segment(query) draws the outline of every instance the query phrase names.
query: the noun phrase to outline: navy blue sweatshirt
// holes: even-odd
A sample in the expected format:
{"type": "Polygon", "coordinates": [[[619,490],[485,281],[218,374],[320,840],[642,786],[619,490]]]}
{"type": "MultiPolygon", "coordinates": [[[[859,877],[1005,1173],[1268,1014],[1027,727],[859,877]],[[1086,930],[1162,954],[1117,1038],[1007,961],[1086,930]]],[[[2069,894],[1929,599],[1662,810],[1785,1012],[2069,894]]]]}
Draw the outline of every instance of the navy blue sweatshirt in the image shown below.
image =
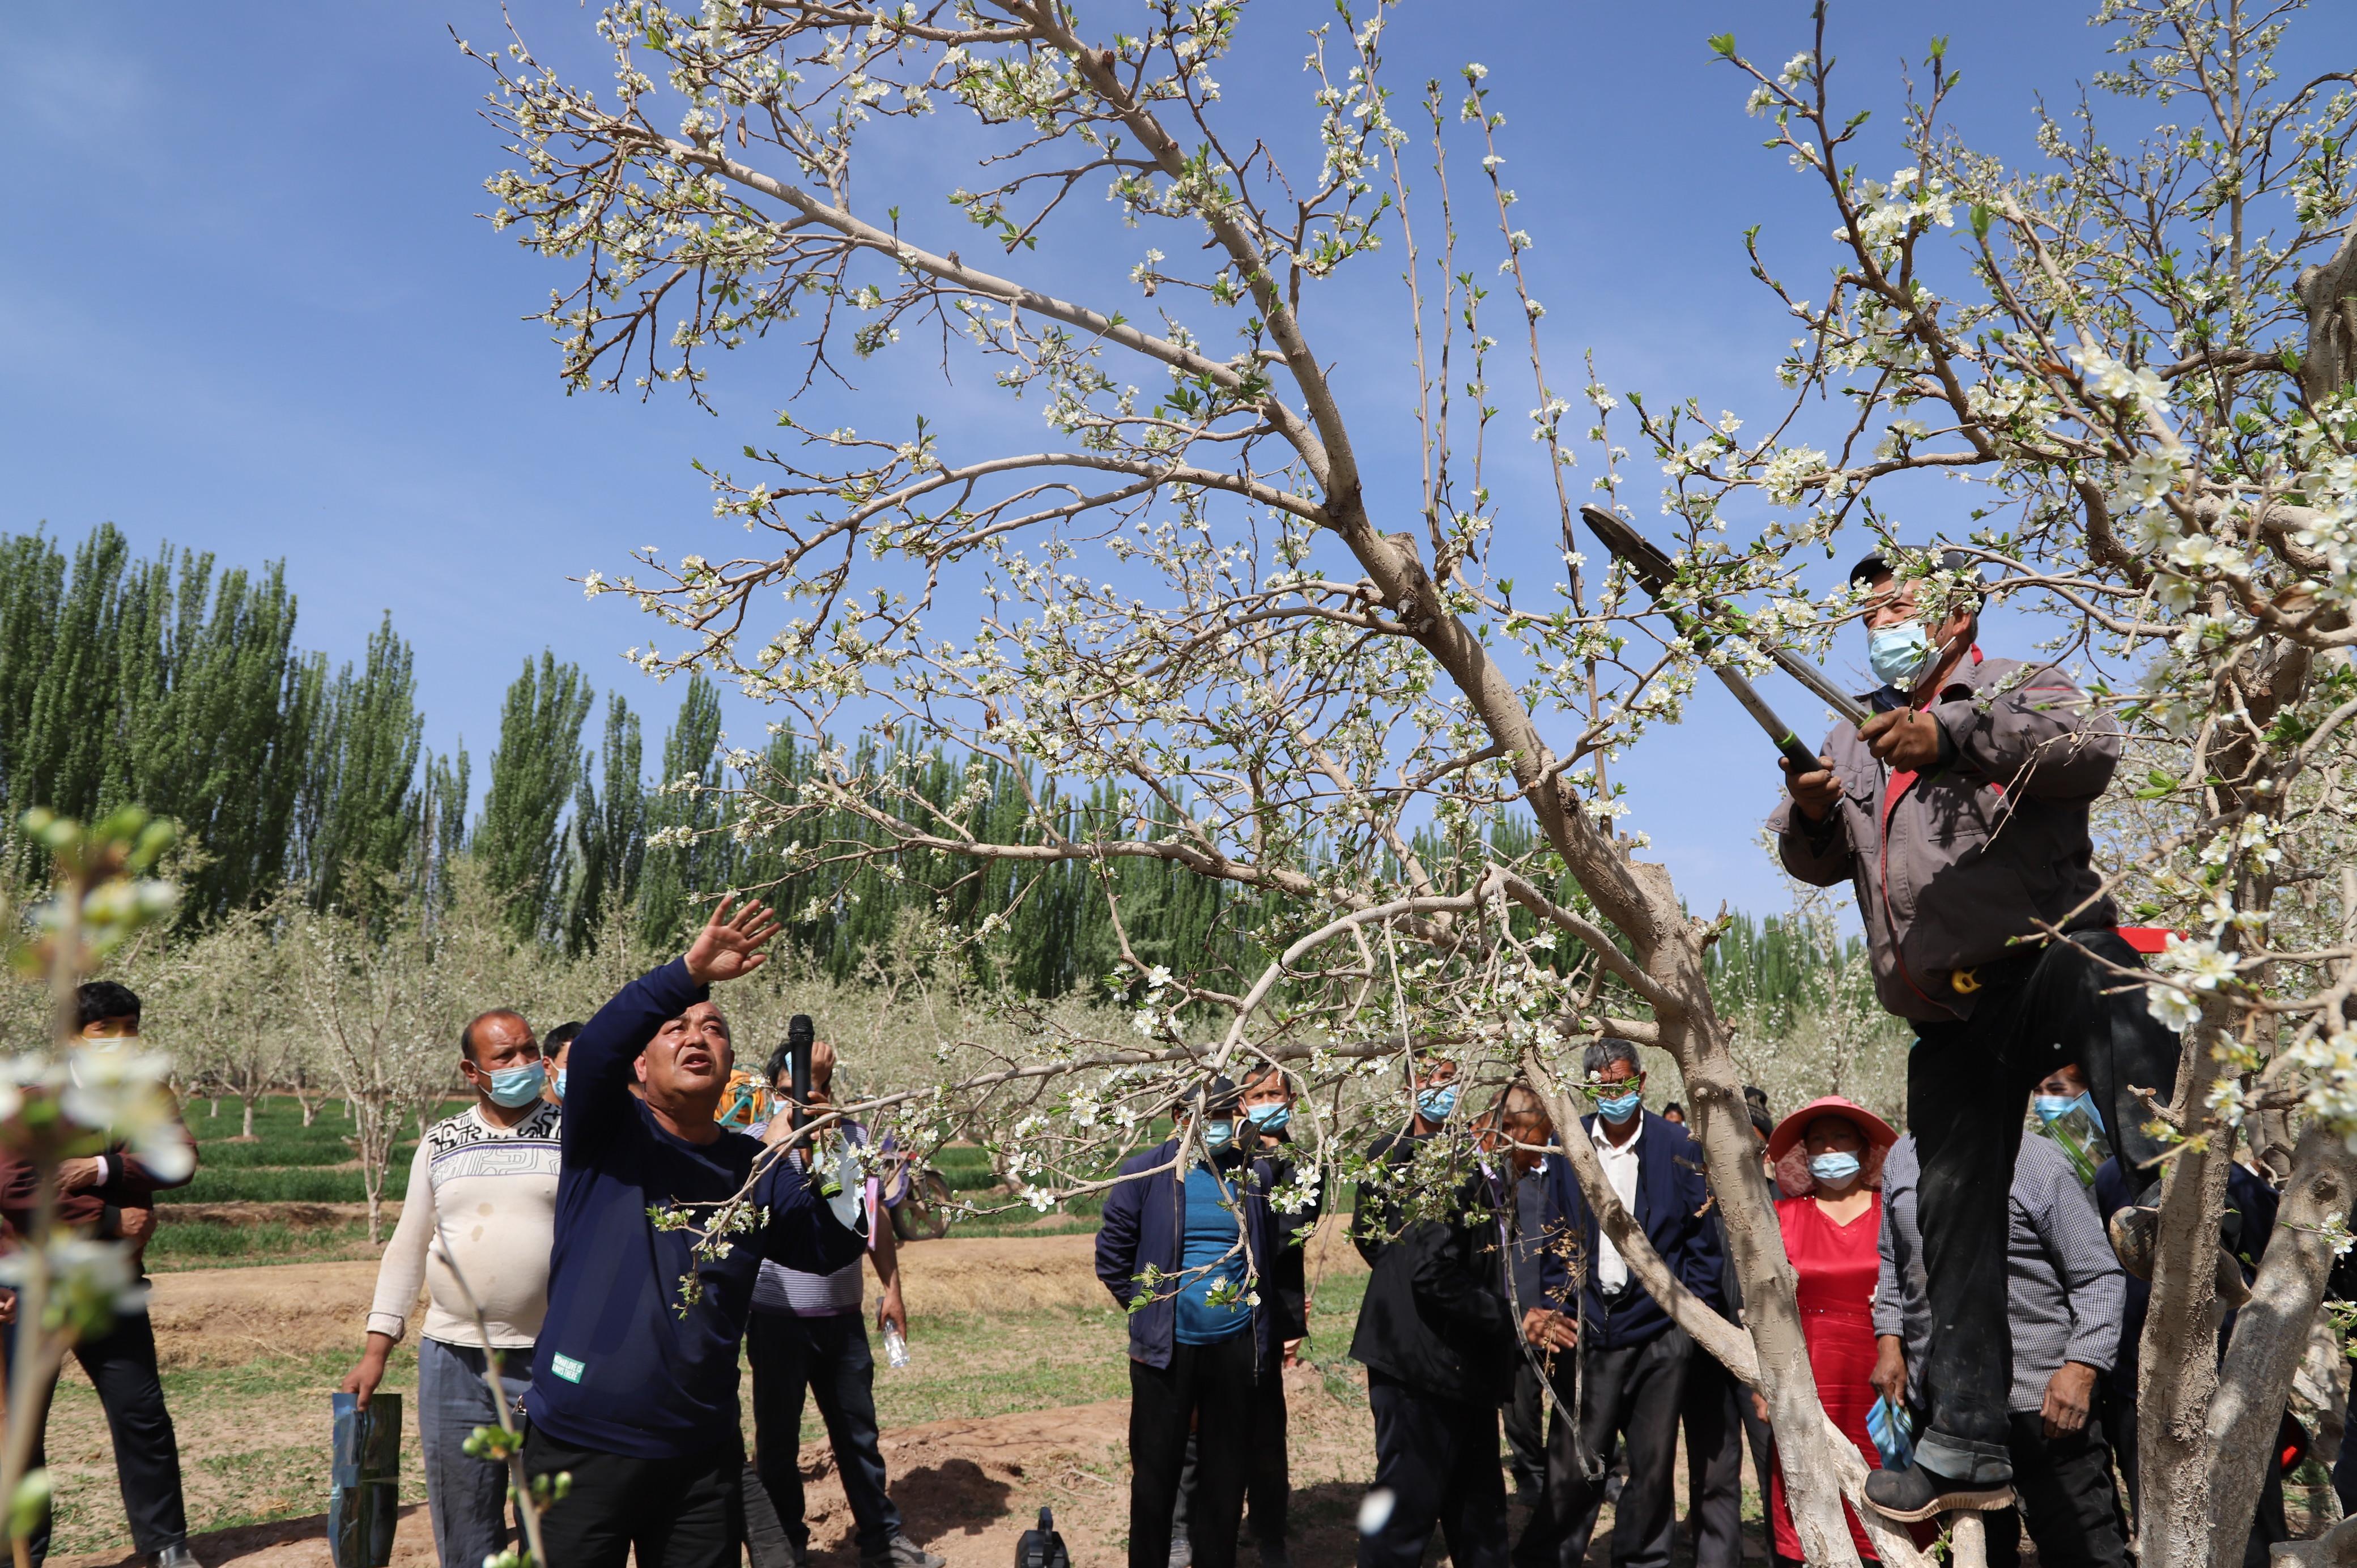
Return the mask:
{"type": "MultiPolygon", "coordinates": [[[[526,1409],[532,1422],[561,1443],[645,1459],[686,1456],[739,1442],[738,1359],[759,1259],[766,1254],[791,1267],[823,1274],[858,1259],[865,1244],[813,1193],[803,1174],[782,1160],[772,1165],[754,1196],[767,1220],[736,1238],[726,1255],[694,1265],[689,1230],[657,1229],[648,1211],[725,1201],[742,1187],[761,1147],[754,1138],[726,1131],[713,1143],[694,1145],[663,1132],[630,1089],[634,1061],[662,1024],[708,996],[677,959],[627,986],[595,1015],[571,1046],[546,1316],[536,1347],[526,1409]],[[681,1282],[694,1269],[701,1276],[700,1300],[683,1305],[681,1282]]],[[[688,1209],[698,1226],[709,1222],[711,1209],[688,1209]]]]}

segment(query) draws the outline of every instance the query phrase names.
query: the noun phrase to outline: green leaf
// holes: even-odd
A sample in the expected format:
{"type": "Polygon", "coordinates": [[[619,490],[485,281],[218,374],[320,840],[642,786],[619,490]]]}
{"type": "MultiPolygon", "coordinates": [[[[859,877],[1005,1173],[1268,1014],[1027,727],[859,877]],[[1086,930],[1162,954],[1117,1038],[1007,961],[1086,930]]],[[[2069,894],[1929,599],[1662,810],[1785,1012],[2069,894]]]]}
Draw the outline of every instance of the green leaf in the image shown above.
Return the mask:
{"type": "Polygon", "coordinates": [[[1993,214],[1991,209],[1985,204],[1975,203],[1970,210],[1970,220],[1973,231],[1976,239],[1983,241],[1986,240],[1993,214]]]}
{"type": "Polygon", "coordinates": [[[1735,58],[1736,50],[1735,36],[1730,32],[1711,36],[1708,40],[1709,47],[1721,57],[1731,59],[1735,58]]]}

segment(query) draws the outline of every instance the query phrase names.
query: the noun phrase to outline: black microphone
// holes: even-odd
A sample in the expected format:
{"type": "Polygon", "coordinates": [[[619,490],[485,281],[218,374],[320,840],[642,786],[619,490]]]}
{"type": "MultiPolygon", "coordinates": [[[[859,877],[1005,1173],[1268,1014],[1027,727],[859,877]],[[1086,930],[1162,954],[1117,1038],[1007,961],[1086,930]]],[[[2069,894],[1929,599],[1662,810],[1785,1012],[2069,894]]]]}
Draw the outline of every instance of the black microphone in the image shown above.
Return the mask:
{"type": "Polygon", "coordinates": [[[808,1102],[812,1085],[811,1068],[815,1026],[809,1015],[797,1014],[790,1019],[787,1047],[791,1070],[791,1126],[798,1130],[804,1124],[804,1107],[808,1102]]]}

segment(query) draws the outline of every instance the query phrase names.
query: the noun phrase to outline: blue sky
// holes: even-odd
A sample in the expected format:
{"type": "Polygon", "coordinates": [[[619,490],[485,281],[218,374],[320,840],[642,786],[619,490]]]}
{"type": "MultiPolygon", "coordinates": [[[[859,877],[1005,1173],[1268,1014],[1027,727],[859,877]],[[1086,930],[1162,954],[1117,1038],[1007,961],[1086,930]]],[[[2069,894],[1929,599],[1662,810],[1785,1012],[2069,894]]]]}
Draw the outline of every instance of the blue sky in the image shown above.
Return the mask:
{"type": "MultiPolygon", "coordinates": [[[[402,1],[307,9],[231,3],[198,8],[95,5],[39,8],[14,18],[0,81],[16,111],[11,244],[0,251],[0,349],[14,372],[0,386],[0,532],[47,526],[67,539],[111,519],[145,549],[167,539],[247,564],[283,556],[303,603],[300,642],[354,658],[384,608],[415,647],[431,745],[488,752],[502,687],[544,645],[648,713],[651,747],[677,701],[616,657],[647,634],[637,613],[611,599],[587,605],[570,576],[624,569],[635,545],[727,554],[744,536],[715,523],[691,457],[725,458],[769,428],[791,376],[787,356],[758,348],[720,367],[718,418],[673,398],[565,396],[544,328],[519,319],[570,275],[522,253],[480,221],[482,178],[505,162],[479,112],[482,72],[452,47],[447,29],[489,43],[500,24],[490,4],[402,1]]],[[[1790,329],[1744,269],[1739,232],[1752,223],[1805,294],[1821,298],[1828,217],[1741,112],[1742,88],[1703,42],[1726,28],[1758,59],[1779,62],[1806,42],[1807,7],[1797,1],[1514,4],[1410,0],[1389,39],[1400,87],[1475,59],[1487,62],[1535,275],[1558,385],[1591,347],[1606,381],[1766,417],[1776,406],[1770,368],[1790,329]]],[[[1956,109],[1981,146],[2024,155],[2034,92],[2064,106],[2104,58],[2076,7],[2049,0],[1853,0],[1834,9],[1836,82],[1880,114],[1860,160],[1887,171],[1900,68],[1942,33],[1967,80],[1956,109]]],[[[1629,762],[1636,812],[1695,908],[1781,906],[1781,887],[1751,840],[1776,788],[1771,754],[1715,695],[1629,762]]],[[[1332,14],[1307,0],[1260,0],[1246,37],[1267,44],[1220,73],[1234,117],[1300,125],[1302,32],[1332,14]]],[[[805,424],[881,426],[923,379],[917,365],[882,368],[863,394],[800,406],[805,424]]],[[[535,45],[586,61],[594,8],[519,0],[514,11],[535,45]]],[[[1126,240],[1070,258],[1079,277],[1122,277],[1145,241],[1126,240]]],[[[2308,48],[2346,57],[2357,20],[2341,7],[2306,25],[2308,48]]],[[[1500,368],[1502,446],[1522,442],[1528,386],[1500,368]]],[[[1365,340],[1366,387],[1407,386],[1381,333],[1365,340]]],[[[983,425],[1011,416],[964,389],[928,396],[983,425]]],[[[894,173],[917,181],[941,153],[925,142],[893,147],[894,173]]],[[[965,232],[948,212],[909,211],[946,247],[965,232]]],[[[1957,523],[1945,497],[1924,497],[1923,532],[1957,523]]],[[[1384,287],[1397,263],[1377,259],[1363,287],[1384,287]]],[[[730,724],[750,736],[759,717],[744,706],[730,724]]]]}

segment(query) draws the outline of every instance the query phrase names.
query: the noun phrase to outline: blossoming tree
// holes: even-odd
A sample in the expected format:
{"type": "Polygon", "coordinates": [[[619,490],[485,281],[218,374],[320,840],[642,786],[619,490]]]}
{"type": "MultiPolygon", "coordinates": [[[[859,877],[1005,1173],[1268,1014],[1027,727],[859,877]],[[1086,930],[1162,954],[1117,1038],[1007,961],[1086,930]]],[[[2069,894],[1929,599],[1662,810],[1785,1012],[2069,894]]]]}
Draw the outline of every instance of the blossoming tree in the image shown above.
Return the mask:
{"type": "MultiPolygon", "coordinates": [[[[1680,609],[1720,618],[1710,660],[1819,646],[1853,604],[1801,592],[1798,549],[1880,529],[1877,495],[1917,470],[1964,475],[2017,522],[1975,537],[2003,593],[2049,601],[2075,647],[2127,672],[2094,688],[2152,752],[2133,893],[2187,931],[2153,1003],[2188,1027],[2162,1246],[2147,1427],[2148,1561],[2219,1563],[2250,1517],[2261,1454],[2347,1204],[2348,897],[2309,850],[2337,823],[2350,641],[2348,312],[2299,295],[2296,270],[2346,211],[2344,77],[2283,90],[2266,63],[2284,22],[2224,1],[2105,5],[2124,60],[2115,92],[2208,105],[2213,121],[2120,158],[2084,124],[2043,128],[2049,171],[2019,176],[1971,149],[1943,118],[1952,76],[1938,50],[1903,129],[1909,168],[1878,184],[1839,163],[1860,126],[1834,109],[1821,41],[1773,73],[1717,41],[1840,222],[1830,303],[1787,298],[1803,334],[1783,371],[1798,399],[1768,436],[1550,375],[1497,113],[1476,66],[1394,99],[1380,6],[1310,35],[1302,119],[1225,103],[1212,72],[1247,46],[1243,4],[713,2],[696,15],[619,0],[597,17],[613,79],[579,86],[517,38],[484,59],[517,166],[490,181],[499,223],[576,270],[547,308],[574,387],[710,396],[709,355],[795,334],[794,396],[914,348],[1041,407],[1041,444],[916,417],[885,435],[780,417],[780,438],[711,472],[716,510],[757,538],[742,559],[645,557],[617,583],[670,628],[644,666],[721,670],[823,750],[808,777],[754,781],[747,828],[791,843],[796,871],[940,855],[1004,875],[1012,920],[1032,879],[1068,865],[1100,878],[1118,930],[1131,866],[1175,866],[1220,883],[1243,961],[1147,964],[1122,942],[1136,1039],[1049,1038],[1030,1058],[903,1099],[1021,1094],[1014,1176],[1049,1195],[1102,1179],[1093,1156],[1193,1092],[1204,1068],[1275,1060],[1315,1089],[1376,1073],[1412,1045],[1451,1052],[1478,1081],[1527,1073],[1571,1120],[1556,1078],[1567,1045],[1607,1029],[1675,1055],[1747,1294],[1745,1333],[1671,1283],[1577,1139],[1566,1141],[1585,1188],[1641,1281],[1770,1405],[1809,1560],[1855,1563],[1840,1505],[1864,1469],[1821,1412],[1703,954],[1714,933],[1615,823],[1614,755],[1680,711],[1704,657],[1616,573],[1589,570],[1571,538],[1574,400],[1591,403],[1608,500],[1629,489],[1619,420],[1664,465],[1680,609]],[[2208,1247],[2244,1110],[2294,1121],[2287,1221],[2221,1380],[2210,1362],[2208,1247]],[[1399,269],[1408,462],[1391,461],[1363,371],[1337,375],[1365,303],[1336,279],[1382,245],[1399,269]],[[1527,378],[1553,496],[1535,520],[1496,498],[1498,377],[1527,378]],[[974,789],[942,805],[909,785],[912,748],[975,757],[974,789]],[[1035,791],[1020,833],[979,831],[989,765],[1035,791]],[[980,188],[925,186],[949,148],[974,158],[980,188]],[[1537,589],[1512,573],[1536,552],[1562,575],[1537,589]],[[1818,392],[1844,412],[1808,446],[1818,392]]],[[[1867,1516],[1884,1562],[1921,1562],[1908,1538],[1867,1516]]],[[[1327,1135],[1352,1100],[1311,1098],[1327,1135]]],[[[2309,294],[2348,294],[2343,260],[2309,294]]]]}

